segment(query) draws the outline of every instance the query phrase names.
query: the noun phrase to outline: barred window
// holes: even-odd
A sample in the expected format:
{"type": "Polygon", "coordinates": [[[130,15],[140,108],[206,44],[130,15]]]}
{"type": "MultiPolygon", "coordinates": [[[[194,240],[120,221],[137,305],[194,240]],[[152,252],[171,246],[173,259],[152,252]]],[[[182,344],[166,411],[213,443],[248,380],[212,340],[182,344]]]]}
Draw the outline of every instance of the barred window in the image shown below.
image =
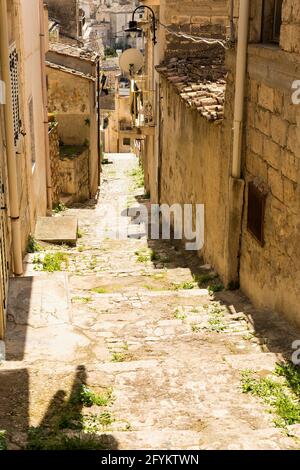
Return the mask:
{"type": "Polygon", "coordinates": [[[14,141],[16,146],[21,132],[20,104],[19,95],[19,71],[18,54],[15,46],[11,48],[10,55],[9,60],[10,58],[10,73],[11,77],[12,99],[13,110],[14,128],[14,141]]]}

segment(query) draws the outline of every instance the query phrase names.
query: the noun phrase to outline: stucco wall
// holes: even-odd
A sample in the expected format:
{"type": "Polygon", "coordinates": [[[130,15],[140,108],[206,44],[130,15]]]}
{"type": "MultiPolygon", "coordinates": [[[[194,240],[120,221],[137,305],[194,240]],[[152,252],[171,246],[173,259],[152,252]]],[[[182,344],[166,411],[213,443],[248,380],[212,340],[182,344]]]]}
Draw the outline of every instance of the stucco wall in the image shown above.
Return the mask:
{"type": "Polygon", "coordinates": [[[97,119],[95,91],[96,84],[95,82],[76,75],[72,75],[63,71],[47,67],[48,81],[48,95],[49,111],[55,114],[59,125],[58,130],[59,138],[64,144],[71,145],[88,145],[90,153],[89,165],[90,183],[90,189],[92,197],[96,194],[98,186],[98,160],[97,137],[97,119]]]}
{"type": "Polygon", "coordinates": [[[228,159],[224,158],[222,150],[222,126],[218,124],[212,124],[204,118],[195,110],[187,109],[183,101],[171,85],[162,78],[162,93],[164,97],[164,107],[163,122],[161,130],[161,195],[160,202],[171,205],[175,203],[186,204],[205,204],[205,244],[201,254],[204,256],[205,261],[210,263],[222,274],[224,270],[224,249],[227,187],[228,181],[228,159]]]}

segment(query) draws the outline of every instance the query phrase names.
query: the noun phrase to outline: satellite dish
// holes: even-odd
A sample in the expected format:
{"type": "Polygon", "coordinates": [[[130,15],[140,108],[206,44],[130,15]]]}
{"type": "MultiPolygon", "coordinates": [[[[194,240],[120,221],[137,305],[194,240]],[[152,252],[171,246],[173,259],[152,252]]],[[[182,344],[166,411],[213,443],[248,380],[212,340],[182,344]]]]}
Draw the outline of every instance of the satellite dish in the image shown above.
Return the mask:
{"type": "Polygon", "coordinates": [[[120,55],[119,63],[121,70],[125,73],[131,74],[132,73],[138,73],[141,69],[144,63],[144,57],[142,53],[138,50],[134,48],[130,48],[130,49],[125,50],[121,56],[120,55]]]}

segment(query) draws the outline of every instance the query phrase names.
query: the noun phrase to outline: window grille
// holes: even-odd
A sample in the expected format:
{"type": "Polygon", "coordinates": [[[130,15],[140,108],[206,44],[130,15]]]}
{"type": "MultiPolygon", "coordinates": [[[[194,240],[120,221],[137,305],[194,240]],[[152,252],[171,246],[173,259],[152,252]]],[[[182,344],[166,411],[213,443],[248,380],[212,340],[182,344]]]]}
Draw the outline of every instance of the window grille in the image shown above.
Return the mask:
{"type": "Polygon", "coordinates": [[[14,142],[16,146],[20,136],[21,130],[20,106],[19,91],[19,63],[18,54],[15,46],[11,49],[9,58],[10,60],[10,74],[11,78],[12,100],[13,111],[14,131],[14,142]]]}

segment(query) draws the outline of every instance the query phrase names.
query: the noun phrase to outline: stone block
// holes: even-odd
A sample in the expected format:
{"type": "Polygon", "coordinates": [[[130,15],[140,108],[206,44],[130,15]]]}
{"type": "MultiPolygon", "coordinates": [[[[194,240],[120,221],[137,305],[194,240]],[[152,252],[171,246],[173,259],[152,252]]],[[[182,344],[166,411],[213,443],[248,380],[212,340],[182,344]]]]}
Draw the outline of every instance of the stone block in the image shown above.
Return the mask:
{"type": "Polygon", "coordinates": [[[284,177],[283,179],[284,197],[284,204],[293,212],[297,214],[299,214],[300,199],[299,198],[299,190],[300,186],[295,183],[289,179],[284,177]]]}
{"type": "Polygon", "coordinates": [[[300,53],[300,29],[298,24],[283,24],[281,28],[280,43],[280,47],[281,45],[282,49],[288,52],[300,53]]]}
{"type": "Polygon", "coordinates": [[[296,183],[297,181],[300,185],[300,160],[294,154],[289,151],[285,149],[283,149],[281,153],[281,170],[283,175],[287,178],[296,183]]]}
{"type": "Polygon", "coordinates": [[[287,146],[290,151],[296,155],[300,155],[300,131],[297,125],[290,125],[288,129],[288,133],[287,146]]]}
{"type": "Polygon", "coordinates": [[[258,104],[262,107],[269,110],[270,111],[274,112],[274,89],[268,86],[263,83],[262,82],[258,90],[258,104]]]}
{"type": "Polygon", "coordinates": [[[247,152],[246,161],[246,167],[248,172],[253,176],[259,176],[262,180],[267,181],[268,177],[268,170],[267,163],[261,158],[256,154],[251,152],[247,152]]]}
{"type": "Polygon", "coordinates": [[[269,165],[276,169],[279,169],[280,165],[281,149],[279,145],[274,142],[269,138],[265,138],[263,144],[263,155],[264,159],[268,162],[269,165]]]}
{"type": "Polygon", "coordinates": [[[268,185],[270,186],[273,196],[283,202],[284,198],[283,193],[284,193],[283,188],[283,180],[280,172],[269,166],[268,171],[268,185]]]}
{"type": "Polygon", "coordinates": [[[272,115],[271,120],[270,127],[272,139],[277,143],[283,147],[286,146],[287,140],[287,135],[289,124],[287,121],[283,120],[280,116],[272,115]]]}
{"type": "Polygon", "coordinates": [[[256,107],[255,118],[255,126],[259,131],[268,136],[270,135],[270,126],[271,114],[269,111],[259,107],[257,109],[256,107]]]}
{"type": "Polygon", "coordinates": [[[278,89],[275,89],[274,92],[274,112],[278,114],[282,114],[283,110],[283,107],[284,95],[282,91],[278,89]]]}
{"type": "Polygon", "coordinates": [[[263,140],[264,136],[258,131],[254,129],[250,129],[247,136],[248,145],[253,152],[259,155],[263,155],[263,140]]]}
{"type": "Polygon", "coordinates": [[[77,217],[69,216],[59,216],[55,217],[39,217],[37,221],[35,233],[35,239],[43,241],[53,243],[61,243],[76,244],[77,238],[77,234],[78,224],[77,217]]]}

